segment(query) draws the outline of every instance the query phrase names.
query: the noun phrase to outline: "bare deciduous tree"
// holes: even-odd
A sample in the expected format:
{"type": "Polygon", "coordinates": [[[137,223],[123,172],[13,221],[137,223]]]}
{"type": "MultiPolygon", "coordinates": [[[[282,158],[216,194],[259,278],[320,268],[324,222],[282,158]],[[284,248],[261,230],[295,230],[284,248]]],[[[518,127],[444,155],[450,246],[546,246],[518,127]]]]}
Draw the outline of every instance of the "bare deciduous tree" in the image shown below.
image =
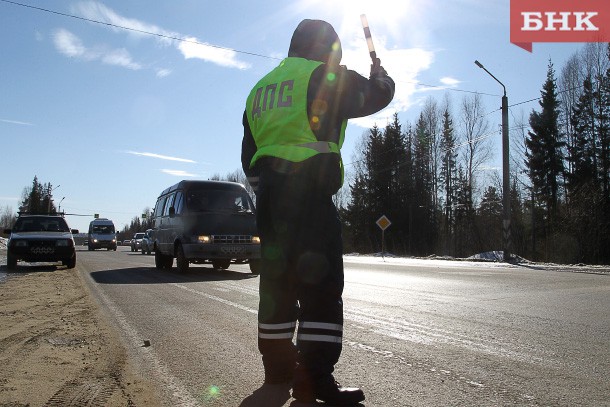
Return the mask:
{"type": "Polygon", "coordinates": [[[12,208],[8,206],[5,206],[0,208],[0,231],[6,228],[11,228],[14,223],[16,219],[16,215],[12,208]]]}
{"type": "Polygon", "coordinates": [[[461,139],[462,152],[462,160],[466,172],[467,184],[471,200],[473,200],[477,190],[477,181],[476,177],[482,166],[491,159],[492,155],[490,137],[491,136],[489,123],[484,115],[482,102],[480,94],[472,94],[474,95],[464,97],[461,106],[461,126],[459,135],[461,139]]]}

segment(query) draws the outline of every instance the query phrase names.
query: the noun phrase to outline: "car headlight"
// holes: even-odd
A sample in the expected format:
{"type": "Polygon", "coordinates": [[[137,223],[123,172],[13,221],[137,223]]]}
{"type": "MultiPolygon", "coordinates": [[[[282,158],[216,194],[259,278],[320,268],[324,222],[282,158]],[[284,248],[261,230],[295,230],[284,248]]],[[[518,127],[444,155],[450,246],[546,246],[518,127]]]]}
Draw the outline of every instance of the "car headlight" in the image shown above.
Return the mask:
{"type": "Polygon", "coordinates": [[[14,246],[17,247],[27,247],[28,245],[27,241],[23,240],[18,240],[14,242],[14,246]]]}
{"type": "Polygon", "coordinates": [[[67,240],[57,240],[56,242],[56,246],[59,247],[68,247],[69,245],[69,241],[67,240]]]}
{"type": "Polygon", "coordinates": [[[255,244],[260,244],[260,237],[258,236],[253,236],[252,239],[252,243],[255,244]]]}
{"type": "Polygon", "coordinates": [[[93,242],[96,243],[98,242],[98,239],[93,239],[93,242]]]}
{"type": "Polygon", "coordinates": [[[197,237],[199,238],[198,239],[199,243],[211,243],[212,239],[211,240],[211,236],[207,235],[201,235],[197,237]]]}

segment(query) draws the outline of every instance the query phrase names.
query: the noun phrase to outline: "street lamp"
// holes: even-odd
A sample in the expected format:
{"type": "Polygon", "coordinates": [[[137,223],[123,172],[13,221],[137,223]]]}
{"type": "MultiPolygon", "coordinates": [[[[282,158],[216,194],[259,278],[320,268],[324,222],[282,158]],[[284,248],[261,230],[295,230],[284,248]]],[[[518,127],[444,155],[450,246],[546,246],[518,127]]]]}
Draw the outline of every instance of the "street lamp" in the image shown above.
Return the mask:
{"type": "Polygon", "coordinates": [[[62,198],[59,203],[58,208],[58,212],[61,213],[61,204],[65,198],[66,197],[62,197],[62,198]]]}
{"type": "Polygon", "coordinates": [[[505,85],[492,74],[477,60],[475,60],[475,64],[482,69],[503,87],[503,92],[501,109],[502,113],[502,140],[503,162],[503,247],[503,258],[505,262],[510,260],[511,233],[510,208],[510,190],[509,167],[509,141],[508,118],[508,100],[505,85]]]}

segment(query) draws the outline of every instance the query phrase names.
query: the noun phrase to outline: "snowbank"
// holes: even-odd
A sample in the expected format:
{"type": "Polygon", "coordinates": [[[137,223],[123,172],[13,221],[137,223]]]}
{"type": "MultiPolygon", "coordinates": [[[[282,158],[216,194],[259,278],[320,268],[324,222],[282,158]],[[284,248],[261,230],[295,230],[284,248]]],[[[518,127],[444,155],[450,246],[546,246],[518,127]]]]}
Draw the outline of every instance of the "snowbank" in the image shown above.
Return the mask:
{"type": "Polygon", "coordinates": [[[449,268],[453,267],[488,268],[521,268],[573,272],[601,274],[610,274],[610,265],[562,264],[535,262],[528,260],[518,256],[514,256],[510,263],[503,262],[503,251],[492,251],[483,253],[476,254],[467,258],[455,258],[448,256],[440,256],[434,255],[420,258],[414,257],[401,257],[388,253],[378,253],[368,254],[350,253],[344,255],[344,261],[351,263],[378,264],[395,264],[408,266],[431,267],[444,267],[449,268]]]}

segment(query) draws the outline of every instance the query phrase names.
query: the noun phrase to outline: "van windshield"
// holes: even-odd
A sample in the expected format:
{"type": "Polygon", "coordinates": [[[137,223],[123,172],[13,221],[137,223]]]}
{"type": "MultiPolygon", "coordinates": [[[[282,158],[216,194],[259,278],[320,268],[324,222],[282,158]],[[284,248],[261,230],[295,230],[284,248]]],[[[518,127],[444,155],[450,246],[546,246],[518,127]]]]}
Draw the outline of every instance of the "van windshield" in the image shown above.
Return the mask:
{"type": "Polygon", "coordinates": [[[111,234],[115,233],[115,231],[114,226],[110,225],[93,225],[91,231],[91,233],[98,234],[111,234]]]}
{"type": "Polygon", "coordinates": [[[253,210],[247,195],[248,194],[237,191],[207,189],[203,190],[190,190],[187,195],[187,199],[186,203],[189,210],[193,212],[228,212],[233,213],[252,212],[253,210]]]}

